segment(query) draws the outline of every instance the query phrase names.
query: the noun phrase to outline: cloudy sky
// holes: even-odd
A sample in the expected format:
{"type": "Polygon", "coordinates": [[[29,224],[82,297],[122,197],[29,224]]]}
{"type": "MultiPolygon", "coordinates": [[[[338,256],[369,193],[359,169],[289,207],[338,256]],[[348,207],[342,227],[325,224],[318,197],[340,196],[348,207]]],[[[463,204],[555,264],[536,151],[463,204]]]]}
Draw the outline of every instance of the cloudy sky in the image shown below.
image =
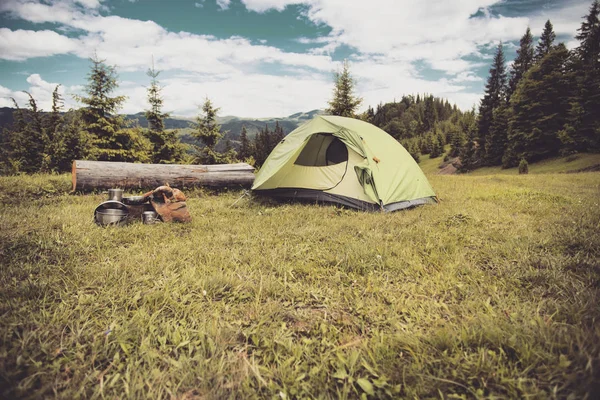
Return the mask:
{"type": "Polygon", "coordinates": [[[480,100],[494,49],[500,40],[504,42],[508,61],[513,60],[518,41],[529,25],[537,41],[546,19],[551,19],[559,39],[571,47],[577,45],[573,38],[592,0],[168,0],[0,0],[0,106],[10,106],[10,96],[25,106],[26,96],[21,90],[28,90],[45,110],[49,108],[52,89],[59,83],[70,107],[77,107],[72,94],[81,92],[89,69],[89,57],[95,52],[118,70],[120,85],[117,93],[129,96],[122,112],[135,113],[146,109],[145,92],[149,80],[145,73],[154,58],[156,68],[162,71],[159,78],[164,89],[165,109],[175,115],[192,116],[197,114],[199,106],[207,96],[221,109],[220,115],[234,115],[246,117],[275,117],[325,107],[332,91],[332,73],[348,58],[352,74],[357,82],[357,93],[364,98],[364,107],[398,99],[404,94],[429,93],[446,98],[464,109],[469,109],[480,100]]]}

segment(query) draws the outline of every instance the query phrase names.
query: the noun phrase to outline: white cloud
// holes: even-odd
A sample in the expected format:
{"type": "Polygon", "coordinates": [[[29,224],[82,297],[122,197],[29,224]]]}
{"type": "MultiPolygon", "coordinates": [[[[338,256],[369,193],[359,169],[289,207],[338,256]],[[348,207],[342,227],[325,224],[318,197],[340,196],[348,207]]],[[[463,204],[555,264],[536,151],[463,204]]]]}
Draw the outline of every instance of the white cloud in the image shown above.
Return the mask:
{"type": "Polygon", "coordinates": [[[201,0],[201,2],[195,2],[194,5],[196,8],[203,8],[204,6],[203,1],[205,0],[201,0]]]}
{"type": "MultiPolygon", "coordinates": [[[[29,85],[27,90],[36,101],[38,108],[45,111],[51,110],[52,104],[52,94],[58,83],[51,83],[46,81],[38,74],[32,74],[25,80],[29,85]]],[[[11,98],[15,99],[20,107],[25,108],[28,106],[29,96],[23,91],[14,91],[0,85],[0,107],[14,107],[11,98]]],[[[65,109],[76,107],[76,103],[72,98],[72,94],[81,93],[83,87],[78,85],[66,87],[62,86],[59,87],[59,93],[63,96],[65,109]]]]}
{"type": "Polygon", "coordinates": [[[95,9],[99,8],[101,4],[101,0],[76,0],[75,2],[87,8],[94,9],[95,9]]]}
{"type": "Polygon", "coordinates": [[[65,54],[73,52],[79,47],[78,41],[59,34],[53,31],[47,30],[38,31],[20,30],[13,31],[7,28],[0,28],[0,59],[20,61],[30,58],[50,56],[58,54],[65,54]]]}
{"type": "MultiPolygon", "coordinates": [[[[95,52],[122,71],[145,72],[153,56],[158,69],[178,74],[176,78],[163,79],[166,108],[178,115],[194,115],[206,94],[222,109],[222,113],[246,116],[275,116],[325,106],[332,89],[331,72],[340,65],[330,57],[343,44],[357,51],[350,56],[352,73],[358,82],[358,94],[364,97],[365,105],[394,100],[404,94],[426,92],[445,97],[466,109],[477,103],[481,93],[469,93],[469,86],[482,79],[474,74],[474,69],[490,63],[486,52],[496,46],[499,40],[506,42],[518,40],[529,24],[533,32],[540,31],[546,19],[551,18],[558,34],[574,33],[589,5],[581,0],[574,0],[561,10],[515,18],[491,15],[486,8],[502,0],[428,1],[426,6],[421,0],[373,0],[367,5],[363,2],[343,0],[241,0],[250,11],[284,10],[290,4],[304,4],[304,18],[313,24],[331,26],[331,33],[324,38],[297,38],[298,43],[314,46],[305,53],[287,52],[261,41],[234,36],[223,39],[207,35],[168,31],[157,23],[99,14],[107,7],[99,0],[55,0],[40,2],[29,0],[0,0],[0,11],[34,23],[50,22],[72,33],[68,36],[49,30],[31,31],[0,28],[0,59],[21,60],[58,54],[74,54],[85,59],[95,52]],[[444,72],[445,78],[430,82],[422,76],[416,64],[444,72]],[[278,68],[276,76],[263,72],[266,65],[278,68]],[[471,18],[478,10],[483,10],[483,17],[471,18]]],[[[132,82],[122,82],[118,93],[129,96],[124,112],[137,112],[145,108],[145,88],[132,82]]],[[[28,77],[29,88],[46,99],[51,85],[35,74],[28,77]]],[[[215,0],[222,9],[230,7],[230,0],[215,0]]],[[[202,7],[205,0],[198,0],[193,5],[202,7]]]]}
{"type": "Polygon", "coordinates": [[[261,13],[266,11],[270,9],[274,9],[279,11],[283,11],[287,6],[292,4],[309,3],[305,0],[247,0],[241,0],[249,10],[261,13]]]}
{"type": "Polygon", "coordinates": [[[480,77],[476,75],[471,71],[463,71],[458,74],[453,78],[449,81],[452,83],[478,82],[482,81],[484,80],[480,77]]]}
{"type": "Polygon", "coordinates": [[[566,36],[573,37],[583,21],[583,16],[587,15],[591,0],[566,0],[564,7],[558,10],[552,10],[548,12],[542,10],[531,17],[531,29],[534,37],[539,37],[543,31],[544,25],[548,19],[552,22],[555,33],[559,36],[566,36]]]}
{"type": "Polygon", "coordinates": [[[223,10],[228,9],[231,0],[216,0],[217,5],[223,10]]]}

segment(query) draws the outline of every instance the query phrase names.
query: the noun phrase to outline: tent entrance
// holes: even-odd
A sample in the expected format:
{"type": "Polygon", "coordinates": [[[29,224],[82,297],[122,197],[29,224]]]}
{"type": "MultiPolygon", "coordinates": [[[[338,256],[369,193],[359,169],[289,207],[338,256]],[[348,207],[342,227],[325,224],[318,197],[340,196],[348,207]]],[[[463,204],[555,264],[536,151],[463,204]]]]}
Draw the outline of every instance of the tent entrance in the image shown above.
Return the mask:
{"type": "Polygon", "coordinates": [[[330,166],[346,162],[348,161],[348,150],[345,144],[339,139],[331,134],[317,133],[319,134],[312,135],[298,156],[294,164],[297,165],[311,167],[321,167],[330,166]]]}
{"type": "Polygon", "coordinates": [[[336,187],[344,178],[348,169],[348,149],[345,144],[331,134],[325,133],[312,134],[298,152],[296,158],[278,171],[271,179],[267,188],[275,187],[284,188],[298,188],[318,190],[327,190],[336,187]]]}

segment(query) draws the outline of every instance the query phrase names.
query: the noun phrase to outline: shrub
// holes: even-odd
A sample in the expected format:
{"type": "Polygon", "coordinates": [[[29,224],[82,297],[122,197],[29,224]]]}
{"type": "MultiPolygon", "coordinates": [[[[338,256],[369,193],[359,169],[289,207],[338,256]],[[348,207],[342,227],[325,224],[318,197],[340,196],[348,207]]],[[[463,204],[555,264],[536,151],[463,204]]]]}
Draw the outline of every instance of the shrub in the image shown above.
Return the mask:
{"type": "Polygon", "coordinates": [[[528,163],[523,157],[520,162],[518,167],[519,171],[519,174],[528,174],[528,163]]]}

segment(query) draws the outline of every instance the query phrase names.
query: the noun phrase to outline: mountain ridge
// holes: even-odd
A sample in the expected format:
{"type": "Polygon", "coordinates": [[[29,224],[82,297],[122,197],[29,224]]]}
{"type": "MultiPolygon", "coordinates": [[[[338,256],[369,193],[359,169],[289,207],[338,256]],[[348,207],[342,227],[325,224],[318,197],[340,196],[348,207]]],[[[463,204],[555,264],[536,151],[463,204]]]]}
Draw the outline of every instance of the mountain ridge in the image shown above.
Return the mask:
{"type": "MultiPolygon", "coordinates": [[[[313,118],[317,115],[323,114],[323,110],[317,109],[305,112],[298,112],[285,117],[271,117],[257,118],[233,116],[229,116],[217,117],[217,122],[221,125],[221,129],[224,134],[224,139],[237,140],[241,132],[242,127],[246,126],[247,131],[250,138],[254,136],[267,125],[272,130],[277,122],[283,128],[286,134],[297,128],[301,124],[313,118]]],[[[175,129],[182,130],[181,134],[183,142],[192,130],[195,123],[195,118],[173,116],[164,119],[165,129],[175,129]]],[[[0,129],[9,127],[13,122],[13,113],[17,110],[11,107],[0,107],[0,129]]],[[[136,121],[139,126],[146,128],[148,123],[144,112],[139,112],[134,114],[122,114],[128,122],[132,122],[136,121]]]]}

